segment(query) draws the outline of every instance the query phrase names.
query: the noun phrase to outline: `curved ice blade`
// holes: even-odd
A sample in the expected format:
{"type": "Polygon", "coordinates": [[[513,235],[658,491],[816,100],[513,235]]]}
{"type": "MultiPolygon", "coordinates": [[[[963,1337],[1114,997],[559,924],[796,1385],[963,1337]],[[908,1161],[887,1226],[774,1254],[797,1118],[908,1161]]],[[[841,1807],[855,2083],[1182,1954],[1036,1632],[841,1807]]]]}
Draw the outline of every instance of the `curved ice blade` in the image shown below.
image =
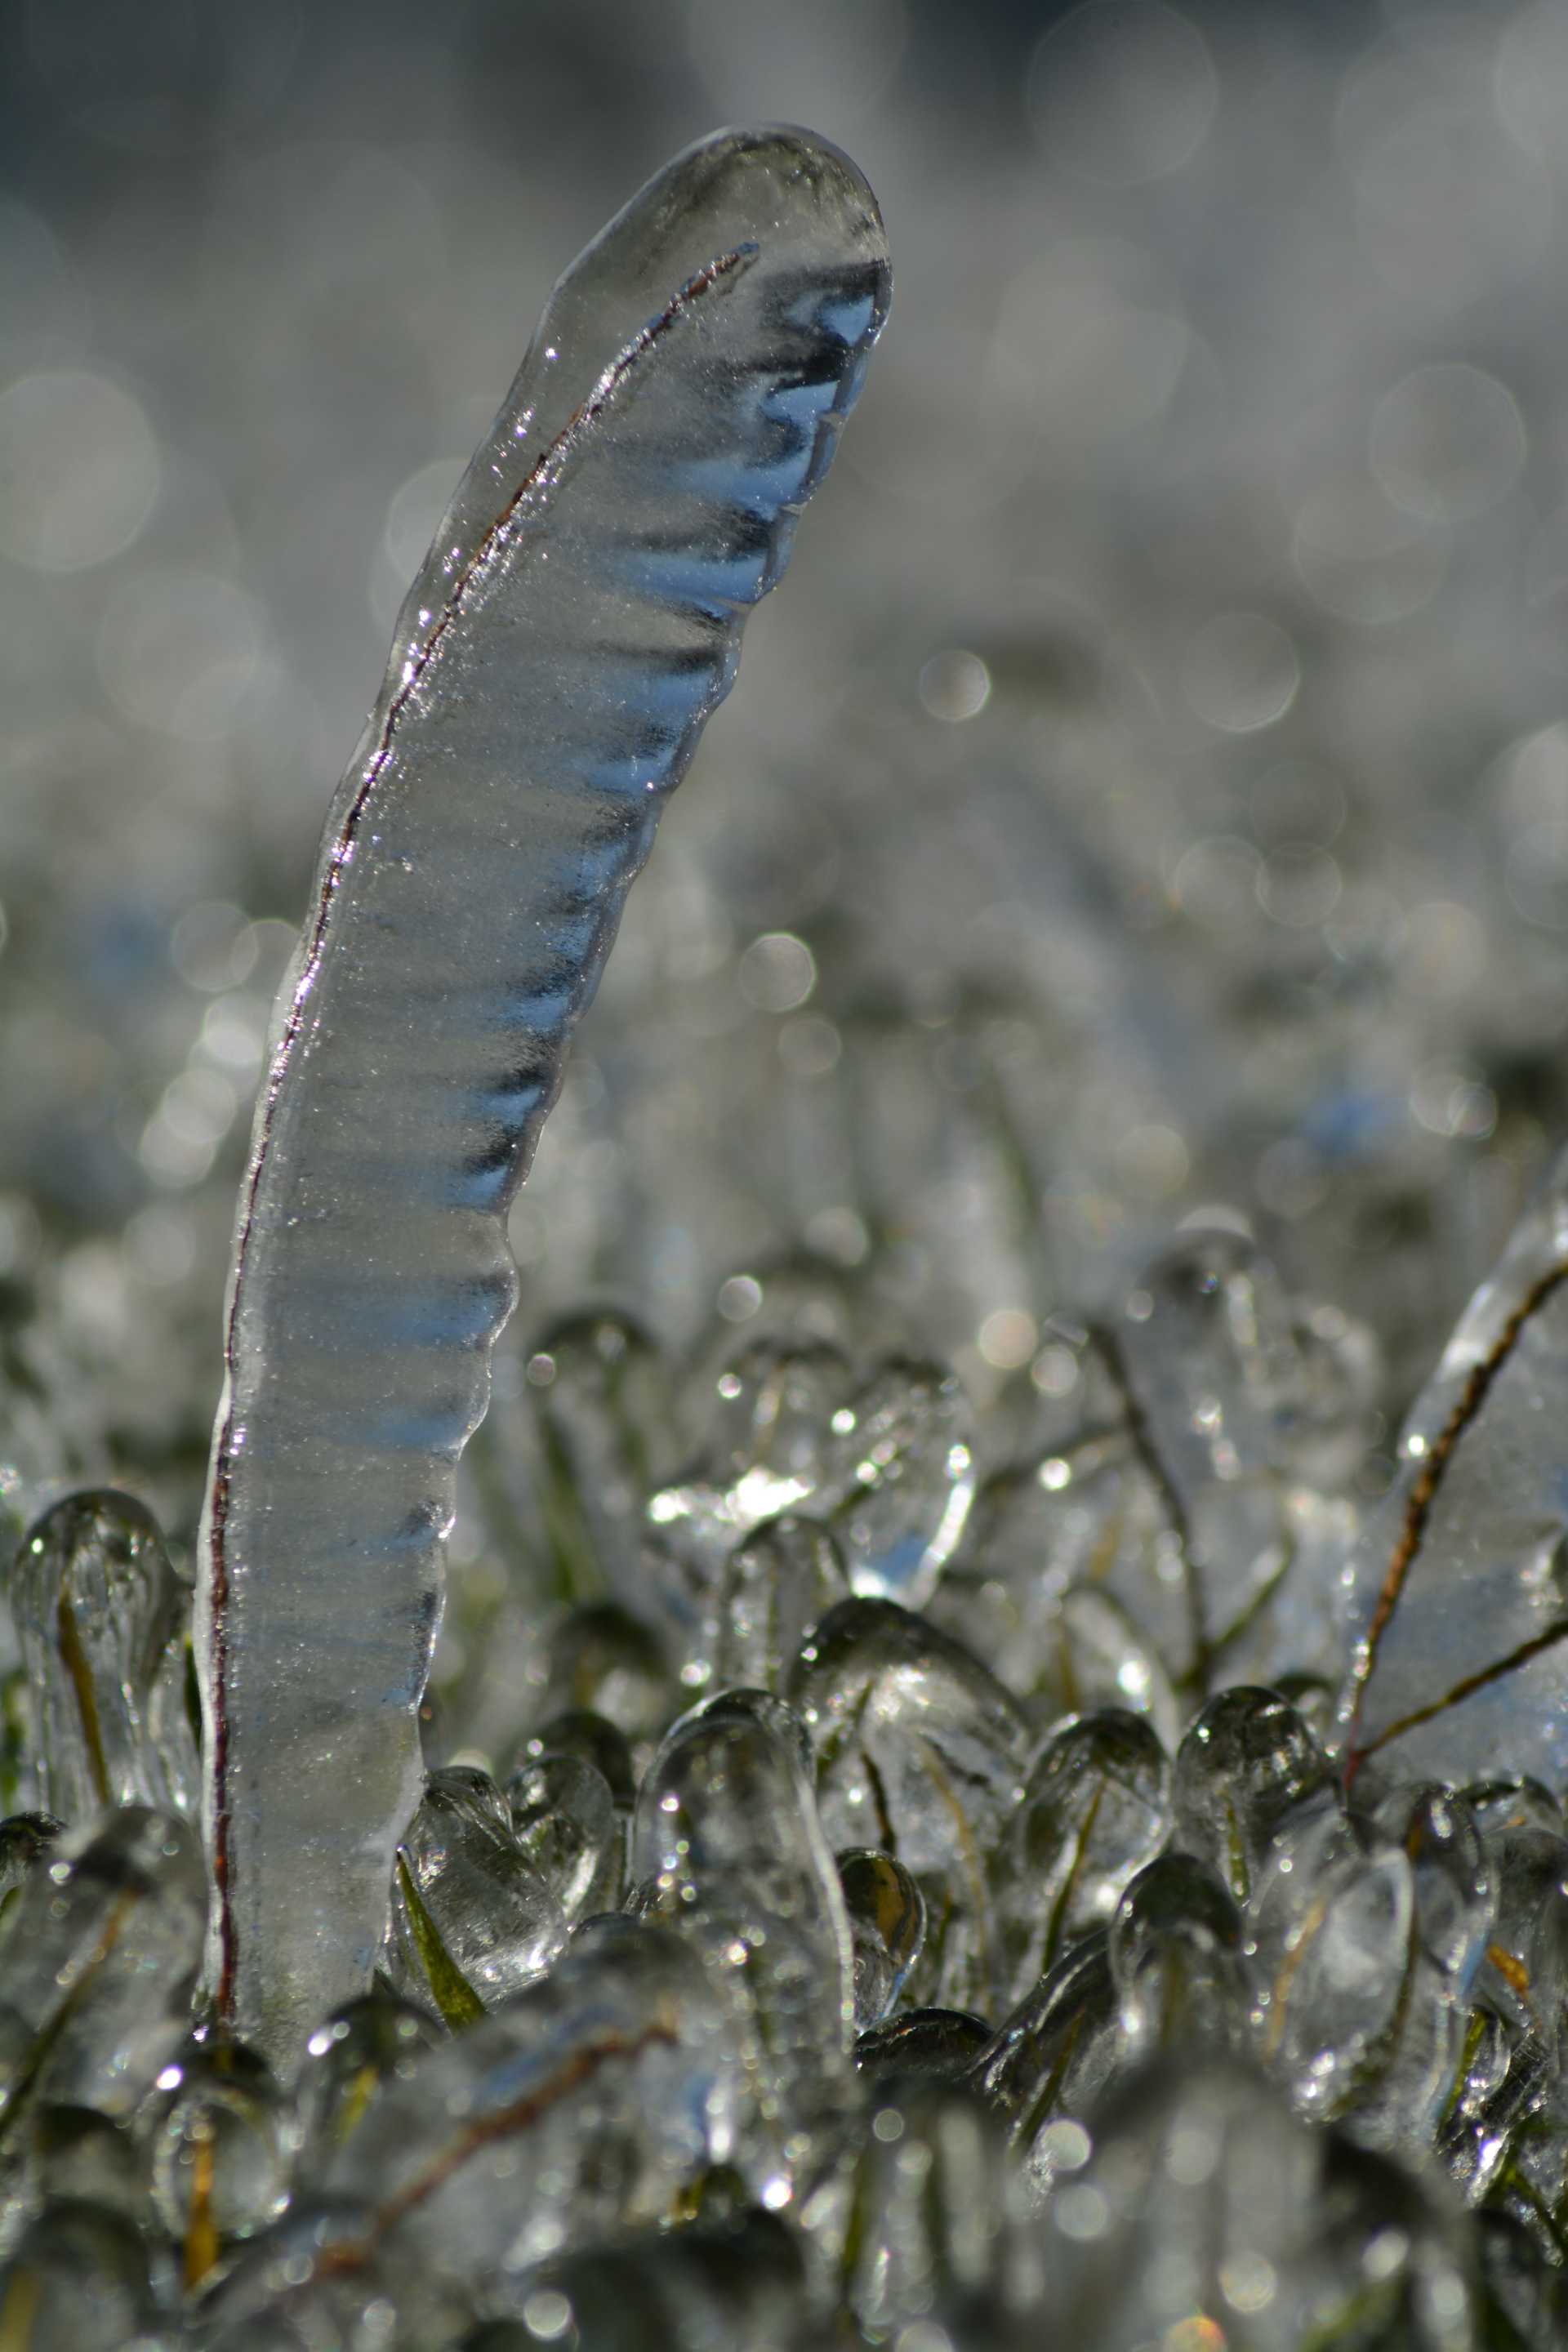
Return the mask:
{"type": "Polygon", "coordinates": [[[784,570],[796,512],[823,476],[888,303],[887,252],[873,198],[847,159],[805,132],[723,132],[678,157],[617,218],[559,284],[494,430],[471,464],[404,607],[385,681],[329,817],[306,934],[283,989],[238,1222],[202,1565],[199,1659],[207,1726],[205,1822],[216,1886],[208,1971],[222,2015],[274,2055],[289,2053],[327,2011],[364,1988],[384,1926],[395,1843],[418,1796],[417,1712],[440,1609],[440,1544],[452,1513],[456,1459],[486,1408],[489,1349],[515,1296],[503,1223],[664,802],[733,676],[743,614],[784,570]]]}

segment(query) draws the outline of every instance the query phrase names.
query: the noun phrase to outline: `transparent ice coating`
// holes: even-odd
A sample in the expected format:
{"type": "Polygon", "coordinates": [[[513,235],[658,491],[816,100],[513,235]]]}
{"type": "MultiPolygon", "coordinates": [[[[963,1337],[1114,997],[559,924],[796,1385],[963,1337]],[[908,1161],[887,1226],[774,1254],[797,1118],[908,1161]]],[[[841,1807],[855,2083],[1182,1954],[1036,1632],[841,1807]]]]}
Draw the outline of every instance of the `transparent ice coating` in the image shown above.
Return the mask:
{"type": "Polygon", "coordinates": [[[827,1519],[845,1548],[852,1589],[864,1595],[895,1600],[912,1609],[924,1604],[963,1535],[974,1489],[972,1416],[958,1381],[938,1364],[895,1357],[876,1368],[855,1397],[832,1421],[837,1441],[813,1507],[827,1519]]]}
{"type": "Polygon", "coordinates": [[[1118,1989],[1110,1969],[1108,1930],[1095,1929],[1054,1966],[973,2057],[971,2079],[1005,2117],[1010,2137],[1037,2191],[1047,2190],[1075,2151],[1052,2126],[1089,2111],[1114,2071],[1119,2053],[1118,1989]]]}
{"type": "Polygon", "coordinates": [[[424,1795],[396,1850],[386,1967],[394,1989],[415,2001],[436,2008],[453,2026],[466,2024],[539,1976],[566,1944],[568,1925],[555,1892],[514,1837],[510,1804],[486,1775],[471,1767],[452,1767],[430,1775],[424,1795]]]}
{"type": "Polygon", "coordinates": [[[1568,1775],[1568,1497],[1563,1433],[1568,1373],[1568,1156],[1557,1160],[1540,1196],[1517,1226],[1496,1269],[1471,1298],[1402,1433],[1395,1478],[1352,1557],[1355,1640],[1340,1718],[1347,1780],[1375,1756],[1381,1769],[1457,1780],[1513,1770],[1561,1788],[1568,1775]]]}
{"type": "Polygon", "coordinates": [[[85,1822],[107,1805],[184,1805],[195,1774],[195,1747],[182,1706],[189,1594],[176,1578],[157,1524],[143,1503],[107,1488],[69,1494],[45,1512],[29,1527],[19,1549],[11,1582],[11,1600],[28,1680],[40,1795],[48,1809],[70,1822],[85,1822]]]}
{"type": "Polygon", "coordinates": [[[748,2097],[732,2161],[765,2203],[777,2210],[816,2165],[819,2137],[842,2111],[854,2026],[854,1947],[842,1887],[816,1814],[810,1747],[799,1717],[776,1695],[732,1689],[704,1701],[672,1725],[638,1791],[631,1868],[640,1913],[666,1920],[700,1948],[719,2008],[732,2020],[731,2039],[742,2056],[748,2097]]]}
{"type": "Polygon", "coordinates": [[[1177,1751],[1172,1791],[1175,1832],[1180,1846],[1207,1863],[1239,1903],[1247,1901],[1273,1834],[1296,1809],[1317,1801],[1321,1810],[1335,1806],[1338,1793],[1327,1760],[1300,1715],[1277,1691],[1237,1685],[1212,1699],[1189,1727],[1177,1751]]]}
{"type": "Polygon", "coordinates": [[[1415,1868],[1404,1849],[1364,1817],[1306,1809],[1296,1825],[1278,1835],[1249,1904],[1257,1987],[1258,2048],[1262,2060],[1286,2082],[1300,2112],[1318,2120],[1342,2116],[1363,2100],[1394,2054],[1407,2001],[1415,1916],[1415,1868]]]}
{"type": "Polygon", "coordinates": [[[575,1709],[595,1712],[620,1730],[645,1764],[665,1725],[680,1706],[679,1690],[657,1633],[648,1625],[616,1602],[600,1602],[572,1610],[552,1626],[544,1649],[545,1685],[540,1706],[545,1721],[575,1709]]]}
{"type": "Polygon", "coordinates": [[[184,2284],[194,2289],[209,2274],[225,2249],[258,2234],[287,2208],[293,2136],[292,2105],[268,2068],[249,2049],[219,2041],[190,2044],[164,2067],[135,2121],[135,2136],[154,2209],[167,2236],[182,2250],[184,2284]]]}
{"type": "Polygon", "coordinates": [[[1120,2064],[1151,2057],[1162,2048],[1192,2055],[1226,2052],[1239,2042],[1247,2009],[1246,1937],[1241,1913],[1215,1874],[1191,1856],[1173,1852],[1159,1857],[1137,1874],[1121,1896],[1109,1932],[1108,1957],[1119,2003],[1120,2064]]]}
{"type": "Polygon", "coordinates": [[[1143,1272],[1126,1301],[1110,1346],[1116,1350],[1126,1386],[1130,1425],[1140,1458],[1157,1478],[1177,1537],[1185,1572],[1192,1670],[1201,1687],[1209,1682],[1215,1651],[1245,1627],[1262,1598],[1285,1575],[1293,1553],[1283,1527],[1280,1486],[1274,1472],[1282,1452],[1280,1436],[1300,1376],[1289,1305],[1276,1272],[1247,1241],[1228,1230],[1198,1231],[1184,1238],[1143,1272]]]}
{"type": "Polygon", "coordinates": [[[851,1848],[836,1858],[852,1937],[856,2031],[862,2034],[887,2015],[894,2004],[923,1944],[926,1924],[925,1903],[917,1882],[900,1862],[876,1848],[851,1848]]]}
{"type": "MultiPolygon", "coordinates": [[[[648,1498],[647,1516],[658,1545],[700,1594],[732,1546],[761,1523],[805,1504],[820,1485],[834,1442],[831,1432],[838,1412],[851,1411],[856,1384],[854,1367],[841,1349],[828,1341],[761,1339],[734,1352],[713,1383],[716,1399],[700,1458],[680,1479],[648,1498]]],[[[660,1579],[662,1601],[680,1615],[679,1575],[660,1579]]]]}
{"type": "Polygon", "coordinates": [[[190,1824],[176,1814],[137,1806],[104,1815],[62,1842],[54,1858],[32,1872],[6,1915],[0,1944],[0,2119],[29,2091],[57,2102],[94,2105],[111,2115],[130,2114],[188,2029],[190,1999],[200,1955],[204,1912],[201,1866],[190,1824]]]}
{"type": "Polygon", "coordinates": [[[816,1625],[795,1662],[789,1692],[811,1730],[816,1752],[817,1797],[825,1829],[839,1848],[869,1842],[904,1864],[920,1883],[928,1911],[928,1937],[916,1976],[917,1998],[956,2007],[987,2007],[996,1972],[999,1939],[987,1866],[1019,1801],[1028,1739],[1016,1703],[976,1658],[920,1615],[890,1601],[856,1598],[837,1605],[816,1625]]]}
{"type": "Polygon", "coordinates": [[[553,1970],[468,2031],[375,2086],[363,2124],[324,2169],[322,2188],[371,2210],[370,2245],[394,2235],[439,2277],[462,2284],[496,2263],[520,2268],[628,2224],[661,2218],[684,2184],[729,2151],[725,2136],[733,2104],[733,2056],[710,1979],[684,1939],[662,1927],[614,1918],[586,1928],[553,1970]]]}
{"type": "Polygon", "coordinates": [[[622,1840],[613,1793],[602,1772],[578,1756],[555,1753],[524,1764],[510,1777],[506,1790],[515,1841],[552,1892],[569,1924],[594,1912],[616,1908],[620,1893],[622,1840]]]}
{"type": "Polygon", "coordinates": [[[207,1730],[204,1818],[215,1889],[207,1970],[220,2014],[274,2055],[292,2053],[327,2011],[364,1988],[385,1923],[395,1843],[418,1796],[417,1712],[441,1606],[440,1542],[452,1517],[456,1458],[486,1408],[489,1348],[515,1297],[503,1223],[664,802],[734,673],[742,616],[783,572],[797,511],[825,472],[889,301],[887,251],[874,200],[852,164],[810,133],[772,129],[722,133],[688,151],[652,181],[558,284],[510,395],[463,480],[401,614],[387,677],[329,816],[306,932],[283,986],[238,1217],[202,1555],[198,1656],[207,1730]]]}
{"type": "Polygon", "coordinates": [[[714,1628],[714,1670],[719,1682],[779,1689],[808,1628],[849,1592],[842,1555],[831,1531],[812,1518],[789,1513],[758,1527],[727,1556],[718,1586],[714,1628]]]}
{"type": "Polygon", "coordinates": [[[425,2010],[398,1999],[378,1984],[366,1995],[348,2004],[311,2035],[294,2093],[300,2147],[300,2178],[310,2181],[332,2162],[363,2125],[374,2092],[387,2080],[405,2082],[422,2056],[445,2038],[435,2020],[425,2010]]]}
{"type": "Polygon", "coordinates": [[[971,2343],[974,2321],[1008,2282],[1010,2234],[1023,2218],[1023,2201],[1009,2163],[1005,2129],[983,2098],[969,2086],[907,2076],[879,2084],[870,2126],[852,2170],[842,2294],[872,2343],[921,2341],[921,2323],[928,2340],[971,2343]]]}
{"type": "Polygon", "coordinates": [[[1170,1766],[1148,1722],[1123,1710],[1107,1709],[1070,1720],[1047,1743],[1029,1767],[1022,1799],[991,1865],[1003,1952],[997,1988],[1010,2001],[1021,2000],[1063,1952],[1095,1927],[1107,1926],[1129,1881],[1156,1853],[1168,1828],[1170,1766]]]}

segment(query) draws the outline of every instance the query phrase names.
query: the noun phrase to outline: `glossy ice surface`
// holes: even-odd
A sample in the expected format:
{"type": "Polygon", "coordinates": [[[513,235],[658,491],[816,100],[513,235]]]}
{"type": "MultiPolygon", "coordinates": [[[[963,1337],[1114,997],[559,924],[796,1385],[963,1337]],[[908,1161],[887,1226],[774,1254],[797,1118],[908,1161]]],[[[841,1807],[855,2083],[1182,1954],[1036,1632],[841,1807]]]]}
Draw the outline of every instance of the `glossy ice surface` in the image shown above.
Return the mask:
{"type": "Polygon", "coordinates": [[[198,1652],[206,1723],[205,1827],[216,1887],[207,1973],[223,2016],[275,2056],[287,2056],[328,2008],[364,1989],[385,1926],[394,1846],[419,1793],[418,1708],[441,1607],[441,1554],[458,1454],[487,1406],[489,1349],[516,1295],[503,1224],[664,802],[733,676],[743,615],[783,572],[797,510],[823,476],[889,301],[886,248],[874,199],[846,159],[803,132],[725,132],[689,150],[651,182],[558,284],[495,428],[472,462],[402,611],[386,678],[330,814],[303,941],[283,985],[238,1219],[201,1569],[198,1652]]]}
{"type": "Polygon", "coordinates": [[[1344,1742],[1352,1777],[1373,1756],[1398,1773],[1482,1778],[1510,1770],[1560,1785],[1568,1759],[1568,1496],[1563,1425],[1568,1331],[1568,1161],[1560,1159],[1493,1272],[1469,1302],[1405,1424],[1394,1481],[1352,1560],[1358,1637],[1342,1706],[1344,1742]]]}

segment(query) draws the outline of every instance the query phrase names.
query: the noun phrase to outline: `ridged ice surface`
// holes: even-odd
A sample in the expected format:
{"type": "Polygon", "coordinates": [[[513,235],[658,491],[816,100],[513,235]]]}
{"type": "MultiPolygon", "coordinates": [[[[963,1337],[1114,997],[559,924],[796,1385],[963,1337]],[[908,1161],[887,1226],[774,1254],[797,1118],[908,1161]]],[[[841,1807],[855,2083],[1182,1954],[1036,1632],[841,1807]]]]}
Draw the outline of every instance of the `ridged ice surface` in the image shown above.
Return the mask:
{"type": "Polygon", "coordinates": [[[332,2002],[364,1989],[385,1925],[393,1848],[418,1795],[417,1710],[440,1609],[440,1541],[452,1515],[455,1461],[486,1407],[489,1350],[515,1296],[502,1225],[668,793],[733,676],[742,616],[782,572],[796,512],[825,471],[889,299],[885,246],[874,201],[852,165],[805,133],[726,132],[689,151],[651,182],[558,285],[498,423],[471,464],[403,609],[386,678],[330,814],[303,941],[283,987],[239,1214],[203,1557],[198,1651],[207,1725],[205,1825],[216,1890],[208,1970],[223,2014],[272,2053],[286,2053],[332,2002]]]}

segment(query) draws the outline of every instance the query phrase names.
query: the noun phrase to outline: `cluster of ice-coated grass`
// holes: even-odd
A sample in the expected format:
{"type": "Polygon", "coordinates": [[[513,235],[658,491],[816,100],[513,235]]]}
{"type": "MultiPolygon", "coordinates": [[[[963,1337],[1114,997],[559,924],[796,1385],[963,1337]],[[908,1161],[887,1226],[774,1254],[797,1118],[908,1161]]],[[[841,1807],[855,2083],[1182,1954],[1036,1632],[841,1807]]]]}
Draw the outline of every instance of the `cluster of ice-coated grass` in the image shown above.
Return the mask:
{"type": "MultiPolygon", "coordinates": [[[[910,2352],[980,2352],[1055,2339],[1089,2347],[1462,2347],[1557,2341],[1568,2129],[1563,2094],[1568,1843],[1557,1790],[1468,1757],[1465,1689],[1433,1696],[1455,1741],[1454,1784],[1408,1775],[1369,1710],[1335,1730],[1336,1684],[1366,1607],[1339,1571],[1368,1541],[1348,1496],[1373,1424],[1376,1366],[1355,1328],[1290,1300],[1245,1239],[1220,1229],[1181,1236],[1103,1329],[1056,1331],[1046,1367],[978,1419],[940,1366],[861,1353],[865,1304],[821,1267],[752,1277],[684,1377],[625,1319],[586,1313],[517,1353],[474,1457],[427,1748],[437,1766],[401,1847],[375,1987],[315,2034],[296,2083],[199,2022],[203,1876],[189,1819],[195,1759],[185,1691],[185,1599],[153,1521],[123,1496],[73,1496],[34,1523],[12,1577],[18,1643],[0,2025],[7,2266],[0,2314],[31,2352],[128,2345],[240,2348],[811,2346],[889,2342],[910,2352]]],[[[1501,1362],[1449,1449],[1496,1445],[1501,1362]]],[[[1479,1618],[1452,1644],[1480,1667],[1491,1633],[1479,1618]]],[[[1438,1495],[1426,1494],[1423,1542],[1445,1543],[1438,1495]]],[[[1468,1605],[1444,1554],[1442,1606],[1468,1605]]]]}

